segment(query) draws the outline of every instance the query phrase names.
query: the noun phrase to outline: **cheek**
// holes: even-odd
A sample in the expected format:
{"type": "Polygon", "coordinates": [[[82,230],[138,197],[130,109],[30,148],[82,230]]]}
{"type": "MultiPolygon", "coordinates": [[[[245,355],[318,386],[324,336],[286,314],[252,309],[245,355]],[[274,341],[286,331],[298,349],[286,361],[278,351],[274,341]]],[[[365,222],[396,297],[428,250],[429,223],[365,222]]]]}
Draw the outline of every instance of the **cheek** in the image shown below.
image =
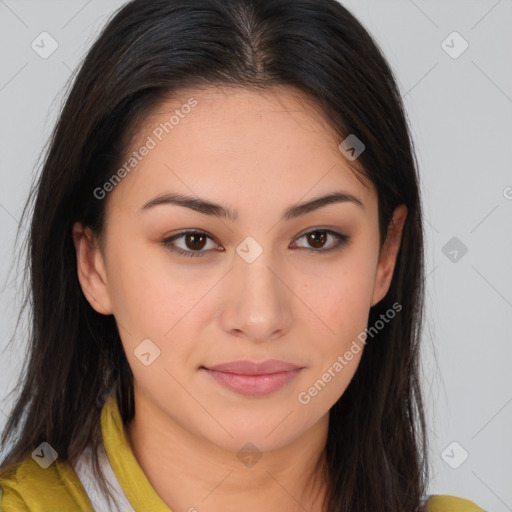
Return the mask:
{"type": "Polygon", "coordinates": [[[337,335],[342,334],[356,326],[362,326],[367,321],[374,282],[374,271],[371,258],[362,256],[350,255],[350,257],[342,258],[336,263],[329,266],[319,267],[315,273],[305,280],[303,275],[299,277],[303,283],[300,296],[304,298],[305,304],[329,326],[337,335]]]}
{"type": "Polygon", "coordinates": [[[308,325],[303,326],[309,333],[308,339],[315,341],[308,348],[311,366],[311,377],[305,384],[305,400],[318,395],[317,407],[325,407],[334,403],[345,390],[356,371],[364,349],[364,333],[368,323],[370,304],[373,286],[373,261],[369,252],[362,251],[357,254],[348,254],[329,269],[325,266],[313,276],[305,281],[302,276],[303,284],[300,296],[306,298],[304,302],[315,315],[306,315],[308,325]]]}
{"type": "Polygon", "coordinates": [[[201,298],[207,291],[205,281],[193,282],[174,271],[170,272],[170,267],[149,259],[142,252],[138,253],[134,251],[128,256],[124,255],[112,271],[112,279],[114,315],[119,328],[124,350],[135,379],[141,388],[151,395],[157,396],[161,393],[180,393],[180,388],[172,376],[181,374],[192,349],[195,335],[193,328],[206,320],[196,317],[201,310],[197,305],[201,298]]]}
{"type": "Polygon", "coordinates": [[[319,415],[325,413],[344,393],[358,368],[364,349],[364,333],[369,318],[369,295],[366,287],[362,286],[362,277],[354,272],[341,272],[337,279],[328,280],[329,285],[324,294],[319,293],[315,296],[313,308],[323,322],[319,323],[312,317],[308,331],[310,343],[308,347],[310,370],[297,396],[298,403],[306,407],[310,413],[319,415]],[[317,332],[317,325],[322,325],[321,332],[317,332]]]}
{"type": "Polygon", "coordinates": [[[141,242],[128,244],[125,240],[119,239],[110,256],[108,272],[109,291],[116,319],[136,339],[147,337],[161,340],[173,329],[179,329],[179,320],[187,314],[208,290],[208,279],[198,279],[191,269],[183,272],[183,266],[173,265],[164,248],[141,242]]]}

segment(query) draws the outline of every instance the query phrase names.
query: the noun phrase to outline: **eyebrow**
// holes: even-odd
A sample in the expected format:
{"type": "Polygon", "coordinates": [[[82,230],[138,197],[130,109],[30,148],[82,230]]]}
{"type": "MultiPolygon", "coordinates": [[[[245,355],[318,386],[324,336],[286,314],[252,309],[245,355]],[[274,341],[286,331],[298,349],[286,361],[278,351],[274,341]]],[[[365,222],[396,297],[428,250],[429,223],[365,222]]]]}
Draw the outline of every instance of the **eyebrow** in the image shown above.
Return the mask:
{"type": "MultiPolygon", "coordinates": [[[[178,194],[168,193],[154,198],[145,203],[139,211],[146,211],[157,206],[170,204],[188,208],[194,210],[203,214],[226,219],[235,222],[238,217],[238,212],[232,209],[207,200],[195,197],[178,194]]],[[[286,221],[303,216],[311,212],[331,204],[340,203],[350,203],[355,204],[364,209],[362,201],[352,194],[347,192],[339,191],[319,197],[307,202],[298,203],[287,208],[283,214],[281,220],[286,221]]]]}

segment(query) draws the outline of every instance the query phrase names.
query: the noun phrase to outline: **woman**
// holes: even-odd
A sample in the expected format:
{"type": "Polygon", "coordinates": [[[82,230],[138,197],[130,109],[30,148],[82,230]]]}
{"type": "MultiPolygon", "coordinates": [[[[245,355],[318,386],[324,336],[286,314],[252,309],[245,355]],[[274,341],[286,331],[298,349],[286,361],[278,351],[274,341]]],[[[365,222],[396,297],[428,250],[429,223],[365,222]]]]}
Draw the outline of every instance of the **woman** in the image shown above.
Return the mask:
{"type": "Polygon", "coordinates": [[[30,236],[30,269],[33,321],[27,371],[2,440],[10,449],[2,464],[3,511],[123,510],[148,511],[308,510],[313,511],[478,511],[476,504],[451,496],[425,496],[428,479],[426,432],[418,369],[423,299],[423,231],[417,171],[400,95],[389,67],[372,38],[347,10],[333,0],[135,0],[125,5],[107,25],[82,64],[56,126],[35,195],[30,236]]]}

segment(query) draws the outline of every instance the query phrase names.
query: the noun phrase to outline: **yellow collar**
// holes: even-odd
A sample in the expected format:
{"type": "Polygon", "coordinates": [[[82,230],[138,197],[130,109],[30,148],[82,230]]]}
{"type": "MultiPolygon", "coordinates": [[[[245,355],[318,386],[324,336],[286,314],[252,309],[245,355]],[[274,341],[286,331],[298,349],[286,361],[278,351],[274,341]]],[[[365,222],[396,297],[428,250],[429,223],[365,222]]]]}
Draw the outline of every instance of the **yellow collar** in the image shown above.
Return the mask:
{"type": "Polygon", "coordinates": [[[114,393],[107,400],[102,409],[101,416],[101,425],[104,447],[114,473],[126,496],[136,512],[145,512],[149,510],[153,512],[172,512],[152,487],[150,483],[135,457],[125,433],[123,424],[114,393]]]}

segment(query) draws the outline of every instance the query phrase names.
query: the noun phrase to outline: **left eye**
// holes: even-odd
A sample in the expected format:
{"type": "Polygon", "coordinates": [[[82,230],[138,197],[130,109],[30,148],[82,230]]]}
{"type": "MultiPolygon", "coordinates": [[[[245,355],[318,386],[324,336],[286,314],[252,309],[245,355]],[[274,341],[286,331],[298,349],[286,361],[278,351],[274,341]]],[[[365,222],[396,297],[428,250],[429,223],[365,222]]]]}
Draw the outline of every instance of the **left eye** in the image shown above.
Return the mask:
{"type": "Polygon", "coordinates": [[[326,252],[337,249],[339,247],[347,244],[349,240],[349,236],[329,230],[318,229],[307,233],[296,239],[299,240],[306,237],[307,243],[313,246],[313,249],[305,247],[306,250],[314,252],[326,252]],[[329,247],[325,248],[324,247],[318,248],[319,245],[323,245],[330,235],[335,240],[329,247]]]}
{"type": "MultiPolygon", "coordinates": [[[[185,256],[202,256],[209,250],[203,250],[207,244],[208,239],[212,242],[213,246],[206,249],[215,250],[221,252],[225,249],[219,249],[211,237],[202,231],[187,231],[172,236],[162,241],[163,245],[173,252],[185,256]],[[184,246],[180,247],[173,242],[180,239],[184,246]]],[[[306,238],[308,244],[312,245],[312,247],[297,246],[310,252],[319,253],[324,253],[336,249],[341,246],[348,244],[350,236],[324,229],[318,229],[304,234],[297,239],[297,241],[306,238]],[[329,236],[335,240],[328,248],[322,247],[328,239],[329,236]]]]}

